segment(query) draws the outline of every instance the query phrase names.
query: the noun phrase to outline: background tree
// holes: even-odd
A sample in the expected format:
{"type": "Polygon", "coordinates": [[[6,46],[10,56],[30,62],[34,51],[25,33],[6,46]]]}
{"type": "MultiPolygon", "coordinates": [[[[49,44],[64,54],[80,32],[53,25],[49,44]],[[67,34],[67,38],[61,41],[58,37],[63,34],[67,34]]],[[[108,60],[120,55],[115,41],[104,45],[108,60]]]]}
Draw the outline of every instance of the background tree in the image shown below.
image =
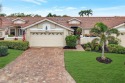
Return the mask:
{"type": "Polygon", "coordinates": [[[93,15],[93,11],[90,9],[88,10],[86,10],[86,16],[90,17],[88,16],[93,15]]]}
{"type": "Polygon", "coordinates": [[[69,17],[71,16],[65,15],[61,16],[64,17],[69,17]]]}
{"type": "Polygon", "coordinates": [[[13,13],[8,16],[13,17],[41,17],[41,15],[35,14],[31,14],[19,13],[13,13]]]}
{"type": "Polygon", "coordinates": [[[50,13],[45,17],[52,17],[54,16],[50,13]]]}
{"type": "Polygon", "coordinates": [[[111,34],[116,34],[118,36],[119,35],[119,31],[116,29],[110,29],[106,26],[108,25],[106,25],[101,22],[100,23],[96,23],[94,27],[95,28],[92,28],[90,32],[98,36],[100,40],[100,43],[102,47],[102,57],[101,55],[102,60],[105,60],[106,58],[104,54],[105,50],[104,48],[108,38],[111,34]]]}
{"type": "Polygon", "coordinates": [[[0,13],[0,17],[3,17],[8,16],[4,13],[0,13]]]}
{"type": "Polygon", "coordinates": [[[93,15],[93,11],[90,9],[88,10],[81,10],[79,13],[79,14],[81,17],[86,16],[90,17],[88,16],[93,15]]]}
{"type": "Polygon", "coordinates": [[[83,11],[82,9],[79,13],[80,17],[83,17],[85,13],[84,9],[83,11]]]}

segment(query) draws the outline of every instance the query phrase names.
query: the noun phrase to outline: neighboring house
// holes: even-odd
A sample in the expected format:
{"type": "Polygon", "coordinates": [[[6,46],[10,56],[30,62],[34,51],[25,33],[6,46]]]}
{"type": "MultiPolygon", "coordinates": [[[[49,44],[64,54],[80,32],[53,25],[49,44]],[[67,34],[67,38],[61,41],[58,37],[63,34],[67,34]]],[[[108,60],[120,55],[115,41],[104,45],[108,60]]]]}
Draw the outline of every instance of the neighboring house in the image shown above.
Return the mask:
{"type": "MultiPolygon", "coordinates": [[[[0,30],[0,37],[3,38],[3,36],[5,40],[14,40],[15,38],[19,38],[17,39],[22,40],[23,34],[25,34],[26,40],[29,41],[31,47],[57,47],[61,46],[61,47],[66,45],[65,40],[65,38],[67,35],[76,34],[76,30],[78,27],[82,28],[82,33],[80,41],[81,45],[82,44],[89,42],[95,38],[90,32],[91,27],[92,29],[97,22],[102,22],[108,26],[110,28],[117,28],[121,33],[125,33],[125,17],[19,17],[21,18],[15,17],[1,17],[2,19],[0,30]]],[[[125,46],[125,35],[120,35],[119,37],[121,40],[121,45],[125,46]]]]}

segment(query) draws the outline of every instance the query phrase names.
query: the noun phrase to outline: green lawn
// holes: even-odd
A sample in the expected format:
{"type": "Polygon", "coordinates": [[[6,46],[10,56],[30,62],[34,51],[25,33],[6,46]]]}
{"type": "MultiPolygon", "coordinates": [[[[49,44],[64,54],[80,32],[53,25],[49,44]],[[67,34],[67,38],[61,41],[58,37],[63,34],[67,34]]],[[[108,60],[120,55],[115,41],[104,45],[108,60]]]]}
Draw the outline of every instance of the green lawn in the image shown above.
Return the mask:
{"type": "Polygon", "coordinates": [[[20,54],[24,51],[16,50],[9,49],[8,52],[10,54],[6,55],[8,56],[0,57],[0,70],[2,68],[15,59],[20,55],[22,55],[20,54]]]}
{"type": "Polygon", "coordinates": [[[70,51],[66,51],[65,54],[65,62],[67,71],[68,71],[75,80],[78,83],[125,83],[125,64],[124,66],[125,59],[125,55],[119,54],[106,53],[105,55],[113,60],[114,61],[110,64],[106,64],[100,63],[96,61],[96,57],[101,55],[101,53],[91,52],[82,52],[70,51]]]}

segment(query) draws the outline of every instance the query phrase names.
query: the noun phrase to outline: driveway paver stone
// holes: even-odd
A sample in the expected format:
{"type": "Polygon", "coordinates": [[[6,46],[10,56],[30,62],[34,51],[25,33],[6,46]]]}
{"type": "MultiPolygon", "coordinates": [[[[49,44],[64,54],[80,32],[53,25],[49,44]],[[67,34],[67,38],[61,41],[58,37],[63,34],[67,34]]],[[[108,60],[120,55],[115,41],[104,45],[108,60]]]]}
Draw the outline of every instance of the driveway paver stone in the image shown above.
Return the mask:
{"type": "Polygon", "coordinates": [[[26,51],[14,61],[6,66],[6,67],[0,70],[0,83],[75,83],[75,82],[69,74],[65,69],[64,58],[64,52],[62,48],[31,48],[26,51]]]}

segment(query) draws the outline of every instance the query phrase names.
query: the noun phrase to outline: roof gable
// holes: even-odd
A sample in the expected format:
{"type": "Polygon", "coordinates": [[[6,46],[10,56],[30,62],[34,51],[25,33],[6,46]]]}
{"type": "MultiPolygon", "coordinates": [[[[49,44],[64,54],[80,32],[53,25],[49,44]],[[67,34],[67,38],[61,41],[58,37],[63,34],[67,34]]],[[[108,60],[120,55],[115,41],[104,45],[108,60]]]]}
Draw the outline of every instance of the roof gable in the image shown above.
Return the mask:
{"type": "Polygon", "coordinates": [[[24,29],[26,29],[38,24],[44,22],[44,21],[48,21],[49,22],[57,25],[66,29],[73,31],[74,30],[67,27],[53,21],[46,18],[44,19],[39,21],[34,23],[35,24],[32,24],[23,28],[24,29]]]}

